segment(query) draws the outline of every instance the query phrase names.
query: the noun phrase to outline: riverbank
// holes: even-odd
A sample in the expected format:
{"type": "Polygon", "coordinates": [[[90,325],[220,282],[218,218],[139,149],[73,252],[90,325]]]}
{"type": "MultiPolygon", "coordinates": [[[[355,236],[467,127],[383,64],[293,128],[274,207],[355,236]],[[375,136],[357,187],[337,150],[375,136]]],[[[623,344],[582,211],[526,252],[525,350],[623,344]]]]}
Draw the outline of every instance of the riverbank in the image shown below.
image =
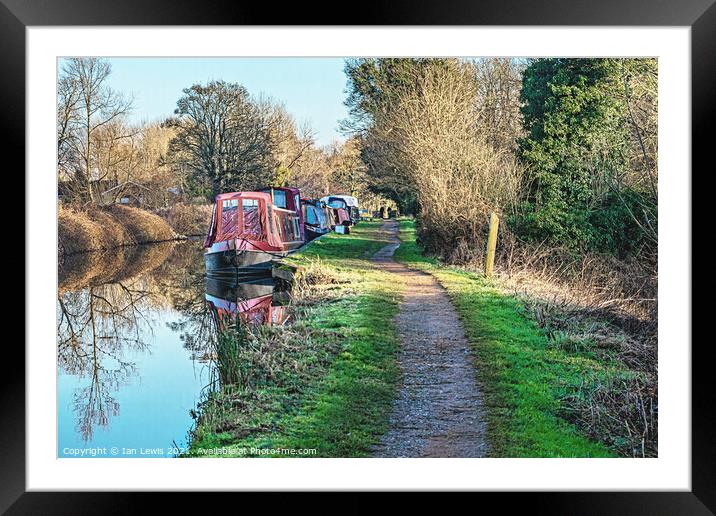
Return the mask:
{"type": "Polygon", "coordinates": [[[58,252],[59,256],[95,251],[100,251],[125,246],[140,244],[171,241],[181,237],[163,218],[148,211],[126,206],[116,205],[105,207],[92,207],[82,208],[58,204],[58,252]]]}
{"type": "MultiPolygon", "coordinates": [[[[525,300],[512,295],[496,281],[489,281],[479,274],[440,265],[435,260],[425,257],[416,243],[414,221],[401,221],[401,245],[394,255],[396,260],[433,275],[447,291],[459,314],[474,352],[488,420],[488,438],[491,456],[506,457],[596,457],[652,455],[656,453],[656,436],[646,432],[654,427],[650,421],[645,428],[633,428],[634,415],[620,411],[630,395],[638,398],[639,388],[646,380],[643,372],[629,368],[619,357],[619,349],[603,345],[578,328],[570,332],[554,332],[540,324],[525,300]],[[590,413],[605,420],[601,426],[590,425],[583,413],[590,413]]],[[[593,319],[587,322],[594,332],[595,327],[608,331],[608,322],[593,319]]]]}
{"type": "Polygon", "coordinates": [[[242,456],[271,455],[270,450],[315,450],[309,456],[328,457],[357,457],[369,455],[371,448],[386,430],[399,376],[396,361],[398,345],[394,320],[403,289],[403,284],[368,261],[387,242],[379,230],[382,222],[361,222],[347,235],[328,234],[289,259],[290,263],[302,267],[303,273],[294,290],[294,323],[283,326],[259,326],[244,345],[254,376],[242,385],[225,386],[211,395],[202,408],[187,456],[210,456],[218,448],[223,456],[242,456]]]}

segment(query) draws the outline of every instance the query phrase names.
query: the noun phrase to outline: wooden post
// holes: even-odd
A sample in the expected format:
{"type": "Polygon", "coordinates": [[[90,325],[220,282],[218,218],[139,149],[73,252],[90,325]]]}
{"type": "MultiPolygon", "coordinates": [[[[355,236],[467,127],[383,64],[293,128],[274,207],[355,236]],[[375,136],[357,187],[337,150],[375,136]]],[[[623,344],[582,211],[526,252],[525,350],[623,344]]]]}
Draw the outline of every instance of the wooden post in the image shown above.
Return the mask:
{"type": "Polygon", "coordinates": [[[490,219],[489,231],[487,243],[487,252],[485,264],[485,273],[486,277],[491,277],[493,274],[496,245],[499,222],[499,218],[496,213],[492,212],[490,219]]]}

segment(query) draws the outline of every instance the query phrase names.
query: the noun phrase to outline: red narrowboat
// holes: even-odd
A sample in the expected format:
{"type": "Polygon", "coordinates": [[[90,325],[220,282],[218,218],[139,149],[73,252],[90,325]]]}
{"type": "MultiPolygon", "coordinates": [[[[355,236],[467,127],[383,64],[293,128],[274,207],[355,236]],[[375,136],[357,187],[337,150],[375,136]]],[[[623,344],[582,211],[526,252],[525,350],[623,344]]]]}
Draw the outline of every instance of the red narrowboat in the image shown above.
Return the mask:
{"type": "Polygon", "coordinates": [[[257,192],[236,192],[217,195],[210,228],[204,244],[206,271],[211,274],[232,274],[249,271],[259,271],[269,269],[273,260],[282,258],[301,247],[305,242],[303,223],[303,217],[300,206],[300,193],[295,189],[283,188],[257,192]]]}
{"type": "Polygon", "coordinates": [[[279,292],[275,291],[272,278],[240,283],[232,283],[209,278],[206,285],[205,299],[217,325],[218,331],[226,331],[235,324],[252,326],[261,325],[282,325],[287,321],[290,315],[288,308],[289,297],[287,292],[279,292]]]}

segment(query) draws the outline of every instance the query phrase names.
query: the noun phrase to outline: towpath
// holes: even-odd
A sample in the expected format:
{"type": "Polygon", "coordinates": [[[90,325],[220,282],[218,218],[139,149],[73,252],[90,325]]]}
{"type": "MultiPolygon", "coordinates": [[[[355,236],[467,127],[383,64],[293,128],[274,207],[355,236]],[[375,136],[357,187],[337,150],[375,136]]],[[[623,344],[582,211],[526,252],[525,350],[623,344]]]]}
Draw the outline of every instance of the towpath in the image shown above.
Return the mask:
{"type": "Polygon", "coordinates": [[[373,457],[484,457],[489,449],[485,439],[485,417],[480,389],[475,380],[475,372],[468,343],[460,320],[445,291],[432,275],[410,269],[394,261],[393,254],[400,244],[397,221],[386,221],[381,229],[387,244],[373,256],[372,260],[382,269],[401,276],[406,283],[405,296],[401,303],[396,321],[400,341],[399,362],[403,379],[398,396],[393,405],[389,429],[374,448],[373,457]]]}

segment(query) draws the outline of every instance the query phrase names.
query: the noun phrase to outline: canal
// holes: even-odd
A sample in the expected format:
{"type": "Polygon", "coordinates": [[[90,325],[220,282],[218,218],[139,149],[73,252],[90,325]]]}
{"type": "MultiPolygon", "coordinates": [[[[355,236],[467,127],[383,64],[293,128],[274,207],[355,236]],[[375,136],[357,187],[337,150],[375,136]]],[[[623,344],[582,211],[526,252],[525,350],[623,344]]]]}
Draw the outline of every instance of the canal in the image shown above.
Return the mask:
{"type": "Polygon", "coordinates": [[[187,241],[121,248],[105,253],[90,253],[65,257],[60,261],[57,309],[58,338],[57,351],[58,457],[170,457],[183,453],[188,447],[201,404],[219,382],[214,344],[218,332],[228,324],[284,324],[288,318],[288,293],[279,291],[270,276],[251,280],[214,279],[205,277],[201,242],[187,241]]]}

